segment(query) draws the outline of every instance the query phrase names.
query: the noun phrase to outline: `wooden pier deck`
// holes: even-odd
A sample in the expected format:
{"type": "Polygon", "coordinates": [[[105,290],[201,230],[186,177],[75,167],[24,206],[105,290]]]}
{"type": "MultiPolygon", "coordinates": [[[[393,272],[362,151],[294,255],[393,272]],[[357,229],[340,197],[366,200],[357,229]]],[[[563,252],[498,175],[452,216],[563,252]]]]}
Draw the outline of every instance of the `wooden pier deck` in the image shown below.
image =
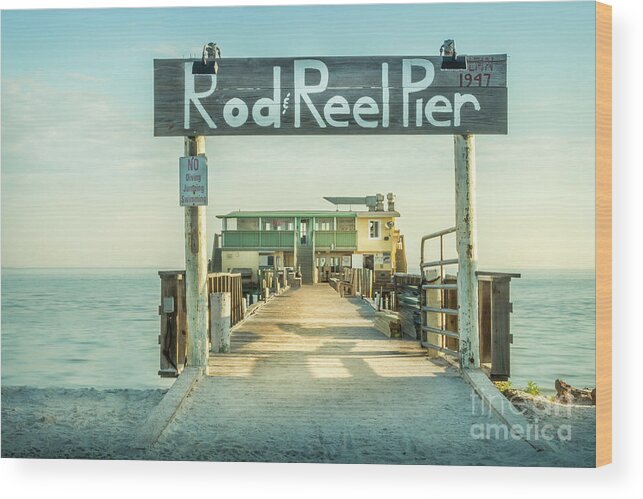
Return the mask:
{"type": "Polygon", "coordinates": [[[536,451],[525,442],[509,439],[475,440],[470,434],[472,425],[500,423],[492,415],[483,414],[469,387],[456,371],[443,361],[433,361],[415,341],[389,339],[373,327],[374,311],[362,300],[341,298],[327,285],[315,285],[289,291],[276,297],[232,333],[231,353],[209,356],[209,375],[198,382],[179,410],[175,418],[155,445],[152,454],[190,460],[367,463],[486,464],[541,463],[536,451]]]}
{"type": "Polygon", "coordinates": [[[352,379],[352,383],[370,383],[373,377],[423,377],[446,373],[445,367],[426,361],[426,353],[417,342],[391,339],[373,328],[374,311],[365,301],[341,299],[333,289],[326,285],[308,286],[277,297],[248,322],[234,332],[231,338],[231,354],[210,354],[209,371],[212,377],[242,377],[251,376],[261,379],[293,380],[293,385],[303,389],[312,385],[304,382],[326,379],[352,379]]]}

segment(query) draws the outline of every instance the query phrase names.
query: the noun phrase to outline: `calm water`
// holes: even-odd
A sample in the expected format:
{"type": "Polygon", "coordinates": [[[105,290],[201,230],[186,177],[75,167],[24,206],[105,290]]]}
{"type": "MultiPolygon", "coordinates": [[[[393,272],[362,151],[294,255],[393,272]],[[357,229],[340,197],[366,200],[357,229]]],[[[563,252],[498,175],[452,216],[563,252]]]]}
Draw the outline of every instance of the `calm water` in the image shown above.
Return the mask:
{"type": "Polygon", "coordinates": [[[2,269],[2,385],[11,385],[113,388],[145,388],[170,386],[171,381],[158,378],[159,358],[158,335],[159,327],[160,280],[155,269],[46,269],[2,269]]]}
{"type": "Polygon", "coordinates": [[[555,379],[560,378],[578,387],[595,387],[595,278],[593,272],[566,271],[527,271],[522,273],[522,278],[512,280],[511,291],[514,310],[511,319],[512,332],[514,340],[511,349],[511,381],[516,386],[525,386],[528,380],[532,380],[542,387],[553,392],[555,379]]]}
{"type": "MultiPolygon", "coordinates": [[[[17,385],[112,388],[135,388],[168,387],[171,381],[158,378],[159,352],[157,338],[159,331],[158,309],[160,284],[156,269],[108,269],[104,270],[72,269],[2,269],[2,385],[17,385]]],[[[512,381],[516,386],[522,386],[532,379],[544,388],[553,389],[554,378],[560,377],[577,386],[595,386],[594,277],[590,273],[533,271],[523,273],[523,278],[512,281],[513,316],[512,381]]]]}

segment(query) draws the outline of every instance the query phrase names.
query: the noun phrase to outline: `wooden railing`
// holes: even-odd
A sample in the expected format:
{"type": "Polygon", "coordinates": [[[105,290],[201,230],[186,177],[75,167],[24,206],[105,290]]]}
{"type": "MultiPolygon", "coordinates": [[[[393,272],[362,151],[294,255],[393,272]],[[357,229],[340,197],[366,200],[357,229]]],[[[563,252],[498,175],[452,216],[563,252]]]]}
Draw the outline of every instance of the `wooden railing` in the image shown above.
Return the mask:
{"type": "MultiPolygon", "coordinates": [[[[160,369],[158,374],[163,377],[177,377],[185,367],[188,336],[187,329],[185,283],[185,271],[158,271],[161,279],[161,304],[159,308],[160,322],[160,333],[159,337],[160,353],[160,369]]],[[[231,292],[231,327],[243,319],[244,315],[242,281],[241,274],[219,273],[209,273],[207,277],[208,289],[208,297],[211,293],[222,292],[231,292]]]]}
{"type": "MultiPolygon", "coordinates": [[[[273,248],[277,249],[282,248],[286,249],[294,247],[294,231],[265,231],[227,230],[223,232],[223,248],[273,248]]],[[[321,248],[356,248],[357,244],[357,231],[315,231],[314,234],[316,247],[321,248]]]]}
{"type": "Polygon", "coordinates": [[[247,231],[227,230],[223,232],[223,248],[294,248],[294,231],[247,231]]]}
{"type": "Polygon", "coordinates": [[[374,274],[372,270],[366,269],[361,269],[343,268],[341,273],[332,274],[329,283],[333,288],[339,292],[341,296],[359,296],[370,299],[374,298],[374,274]]]}
{"type": "Polygon", "coordinates": [[[208,295],[219,292],[231,292],[231,326],[233,326],[243,319],[244,310],[243,309],[243,297],[242,278],[241,274],[223,273],[209,273],[207,278],[208,282],[208,295]]]}
{"type": "Polygon", "coordinates": [[[315,244],[316,248],[356,248],[357,244],[357,231],[315,231],[315,244]]]}
{"type": "MultiPolygon", "coordinates": [[[[452,275],[437,276],[434,281],[428,282],[422,275],[406,274],[396,274],[394,279],[395,283],[395,302],[394,309],[399,313],[403,332],[407,336],[420,340],[425,347],[458,357],[459,347],[458,322],[458,303],[456,277],[452,275]],[[427,313],[437,313],[442,315],[438,327],[429,323],[427,313]],[[444,312],[450,309],[456,313],[444,312]],[[433,336],[429,342],[429,335],[433,336]]],[[[510,283],[512,278],[519,278],[520,274],[478,271],[477,275],[478,281],[478,313],[480,360],[492,380],[507,380],[510,376],[510,345],[513,341],[510,326],[510,315],[513,309],[510,297],[510,283]]]]}

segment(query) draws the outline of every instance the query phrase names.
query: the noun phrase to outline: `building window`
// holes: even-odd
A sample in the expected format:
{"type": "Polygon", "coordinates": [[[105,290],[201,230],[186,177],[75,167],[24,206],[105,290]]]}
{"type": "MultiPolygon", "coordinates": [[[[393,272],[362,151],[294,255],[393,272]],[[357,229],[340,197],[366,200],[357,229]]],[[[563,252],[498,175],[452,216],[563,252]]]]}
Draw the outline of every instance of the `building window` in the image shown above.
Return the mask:
{"type": "Polygon", "coordinates": [[[369,223],[369,239],[379,239],[381,238],[380,221],[378,220],[370,220],[369,223]]]}
{"type": "Polygon", "coordinates": [[[338,218],[337,221],[337,230],[340,231],[355,231],[355,219],[351,218],[338,218]]]}
{"type": "MultiPolygon", "coordinates": [[[[239,218],[236,228],[231,228],[229,225],[228,229],[230,230],[251,231],[255,231],[260,230],[259,222],[259,218],[239,218]]],[[[231,220],[233,219],[228,219],[231,220]]]]}
{"type": "Polygon", "coordinates": [[[275,258],[274,255],[260,255],[259,258],[259,263],[261,267],[266,267],[268,266],[273,267],[275,262],[275,258]]]}
{"type": "Polygon", "coordinates": [[[268,231],[272,230],[276,231],[293,230],[290,228],[293,224],[293,219],[289,218],[264,218],[262,226],[263,226],[263,230],[268,231]]]}
{"type": "Polygon", "coordinates": [[[329,231],[333,230],[333,219],[331,218],[320,218],[316,220],[315,226],[315,230],[318,231],[329,231]]]}

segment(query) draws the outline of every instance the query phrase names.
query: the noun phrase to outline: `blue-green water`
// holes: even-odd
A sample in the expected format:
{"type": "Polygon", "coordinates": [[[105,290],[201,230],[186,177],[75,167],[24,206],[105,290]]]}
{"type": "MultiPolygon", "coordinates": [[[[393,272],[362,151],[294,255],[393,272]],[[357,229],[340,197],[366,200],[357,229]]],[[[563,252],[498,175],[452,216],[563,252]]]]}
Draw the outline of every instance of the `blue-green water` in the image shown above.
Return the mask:
{"type": "Polygon", "coordinates": [[[511,349],[511,380],[514,386],[524,386],[531,379],[547,390],[554,391],[554,379],[560,378],[578,387],[595,387],[595,273],[585,271],[524,271],[520,279],[512,279],[511,292],[514,312],[511,317],[511,327],[514,340],[511,349]]]}
{"type": "Polygon", "coordinates": [[[148,388],[169,386],[171,381],[158,378],[159,358],[158,336],[159,328],[160,279],[155,269],[2,269],[2,355],[2,384],[45,387],[148,388]]]}
{"type": "MultiPolygon", "coordinates": [[[[2,269],[2,385],[116,388],[146,388],[167,386],[172,382],[158,378],[159,350],[157,342],[159,323],[160,282],[155,269],[2,269]]],[[[594,297],[595,283],[593,273],[528,271],[521,278],[512,281],[512,299],[514,306],[512,317],[512,381],[515,386],[523,386],[531,379],[546,389],[553,389],[554,378],[560,377],[577,386],[595,386],[595,304],[594,297]]]]}

